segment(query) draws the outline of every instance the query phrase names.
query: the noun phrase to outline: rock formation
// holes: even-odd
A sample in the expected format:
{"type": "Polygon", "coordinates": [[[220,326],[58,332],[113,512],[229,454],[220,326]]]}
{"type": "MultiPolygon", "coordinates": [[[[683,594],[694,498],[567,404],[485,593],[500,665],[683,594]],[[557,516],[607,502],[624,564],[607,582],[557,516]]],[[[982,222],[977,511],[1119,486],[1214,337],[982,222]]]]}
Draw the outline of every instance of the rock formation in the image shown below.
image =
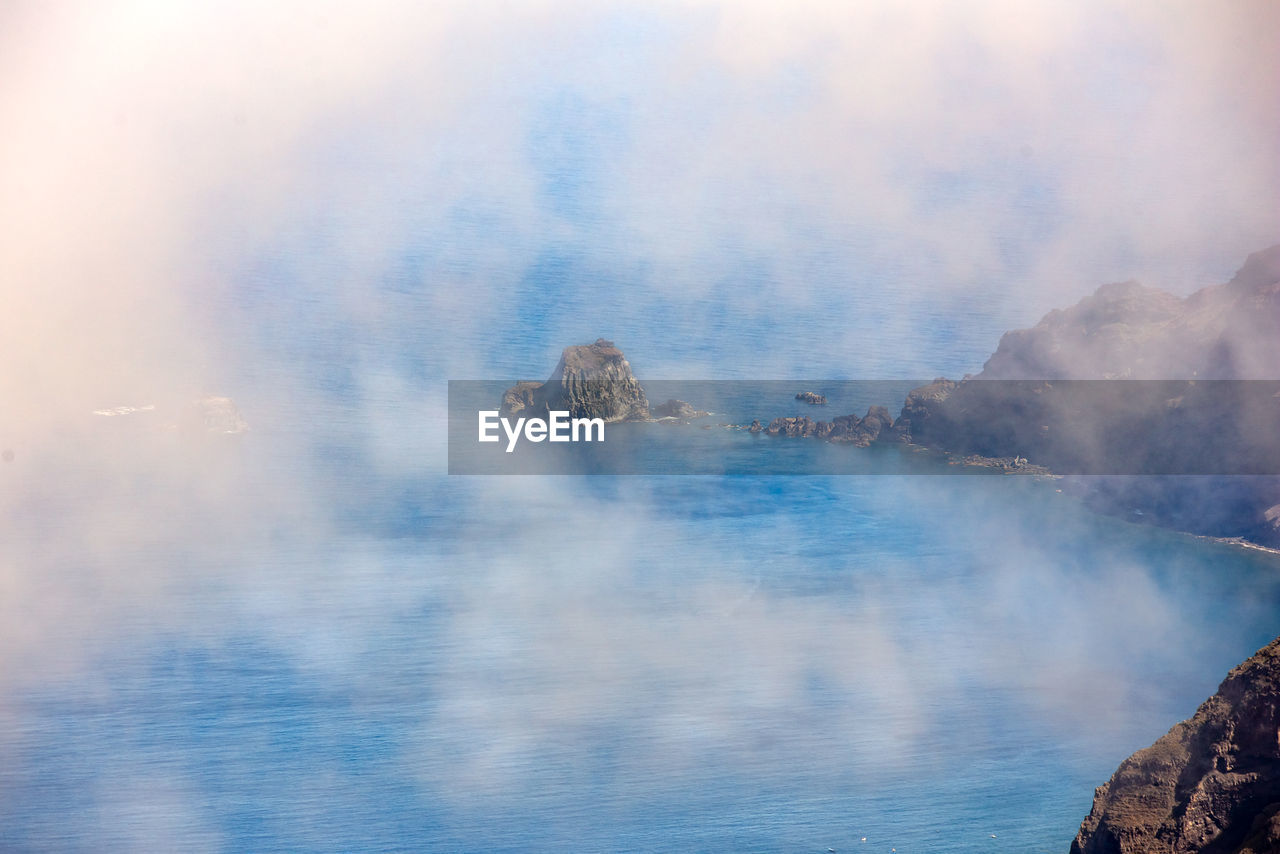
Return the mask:
{"type": "Polygon", "coordinates": [[[935,417],[940,413],[942,404],[955,389],[957,384],[953,381],[945,378],[936,378],[932,383],[912,390],[907,396],[898,419],[892,425],[892,433],[899,441],[927,444],[945,435],[945,431],[938,429],[938,421],[935,417]]]}
{"type": "Polygon", "coordinates": [[[629,363],[612,342],[601,338],[592,344],[566,347],[554,371],[545,383],[521,382],[506,391],[501,408],[502,417],[544,417],[551,410],[568,411],[571,417],[601,418],[608,422],[646,420],[650,417],[648,402],[644,391],[632,373],[629,363]]]}
{"type": "Polygon", "coordinates": [[[770,435],[797,438],[822,438],[830,435],[832,428],[832,423],[812,420],[805,416],[798,417],[782,417],[774,419],[766,429],[765,432],[770,435]]]}
{"type": "Polygon", "coordinates": [[[689,420],[706,416],[710,414],[709,412],[695,409],[692,405],[684,401],[670,398],[668,401],[653,408],[652,412],[653,418],[672,418],[682,420],[689,420]]]}
{"type": "Polygon", "coordinates": [[[1184,299],[1130,282],[1104,286],[1070,309],[1050,311],[1034,328],[1006,333],[979,375],[956,383],[942,378],[910,392],[891,431],[897,439],[963,456],[1025,459],[1058,473],[1115,475],[1072,485],[1096,510],[1138,517],[1146,522],[1213,536],[1240,537],[1280,546],[1280,526],[1265,516],[1280,497],[1280,395],[1275,384],[1256,380],[1280,380],[1280,247],[1254,253],[1229,283],[1205,288],[1184,299]],[[1203,478],[1178,478],[1182,474],[1215,475],[1203,478]],[[1147,382],[1098,382],[1121,379],[1147,382]]]}
{"type": "MultiPolygon", "coordinates": [[[[884,406],[871,406],[864,419],[852,414],[838,417],[829,422],[813,420],[803,416],[775,418],[763,431],[770,435],[794,438],[824,438],[831,442],[852,444],[859,447],[866,447],[883,436],[888,437],[892,419],[884,406]]],[[[761,432],[758,421],[753,421],[750,430],[754,432],[761,432]]]]}
{"type": "Polygon", "coordinates": [[[801,391],[795,395],[795,399],[812,405],[825,405],[827,401],[826,397],[818,393],[810,391],[801,391]]]}
{"type": "Polygon", "coordinates": [[[1229,283],[1201,289],[1185,299],[1133,282],[1105,285],[1070,309],[1050,311],[1034,328],[1007,332],[977,378],[997,379],[1280,379],[1280,248],[1279,244],[1251,255],[1229,283]]]}
{"type": "Polygon", "coordinates": [[[1075,854],[1125,854],[1217,852],[1240,854],[1280,853],[1280,637],[1230,672],[1215,695],[1203,704],[1192,718],[1179,724],[1152,745],[1125,760],[1107,783],[1097,789],[1092,809],[1070,849],[1075,854]]]}

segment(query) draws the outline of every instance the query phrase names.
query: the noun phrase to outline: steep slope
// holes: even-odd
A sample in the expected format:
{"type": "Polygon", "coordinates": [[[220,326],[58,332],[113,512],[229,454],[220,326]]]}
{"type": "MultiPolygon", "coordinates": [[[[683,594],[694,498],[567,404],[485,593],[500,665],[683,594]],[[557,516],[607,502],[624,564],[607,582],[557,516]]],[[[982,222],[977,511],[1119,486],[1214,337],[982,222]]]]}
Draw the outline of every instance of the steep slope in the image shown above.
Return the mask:
{"type": "Polygon", "coordinates": [[[1192,718],[1175,726],[1164,737],[1125,760],[1107,783],[1097,789],[1092,809],[1071,848],[1072,854],[1147,854],[1151,852],[1265,854],[1280,852],[1280,637],[1233,670],[1192,718]]]}

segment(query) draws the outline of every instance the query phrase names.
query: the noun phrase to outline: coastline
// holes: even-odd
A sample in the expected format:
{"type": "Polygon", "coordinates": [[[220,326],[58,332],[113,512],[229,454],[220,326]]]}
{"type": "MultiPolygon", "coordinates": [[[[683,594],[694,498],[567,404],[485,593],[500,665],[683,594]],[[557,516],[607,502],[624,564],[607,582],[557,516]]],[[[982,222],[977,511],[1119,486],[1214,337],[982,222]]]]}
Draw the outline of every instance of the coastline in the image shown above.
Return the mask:
{"type": "Polygon", "coordinates": [[[1208,535],[1188,534],[1196,539],[1204,540],[1224,545],[1232,546],[1243,549],[1260,552],[1280,557],[1280,548],[1266,546],[1246,539],[1242,537],[1217,537],[1208,535]]]}

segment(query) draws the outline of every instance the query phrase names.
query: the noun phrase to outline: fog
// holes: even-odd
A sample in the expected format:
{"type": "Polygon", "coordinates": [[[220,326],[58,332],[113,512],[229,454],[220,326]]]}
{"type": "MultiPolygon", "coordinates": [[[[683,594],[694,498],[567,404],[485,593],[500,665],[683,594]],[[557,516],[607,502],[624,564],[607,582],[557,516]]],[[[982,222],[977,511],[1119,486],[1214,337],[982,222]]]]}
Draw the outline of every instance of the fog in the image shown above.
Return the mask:
{"type": "MultiPolygon", "coordinates": [[[[886,516],[922,507],[958,532],[998,528],[998,551],[968,533],[977,579],[925,586],[906,616],[874,581],[910,571],[889,550],[837,596],[769,584],[736,542],[677,529],[652,490],[533,478],[445,479],[445,381],[545,376],[563,346],[613,336],[643,378],[914,377],[977,371],[1004,330],[1076,301],[1104,282],[1136,278],[1179,294],[1228,279],[1245,257],[1280,235],[1279,10],[1270,2],[898,3],[552,3],[226,3],[202,10],[160,2],[4,4],[0,27],[0,446],[14,454],[0,466],[0,721],[17,741],[27,692],[72,681],[86,696],[113,695],[94,664],[161,636],[218,649],[229,633],[253,633],[306,673],[328,674],[360,695],[376,677],[413,671],[416,652],[379,643],[388,624],[429,606],[442,609],[432,643],[469,663],[435,675],[435,717],[416,722],[425,786],[448,764],[459,797],[505,790],[513,756],[554,753],[608,724],[634,729],[624,749],[655,763],[766,763],[801,754],[823,775],[887,765],[937,738],[946,702],[977,685],[1016,692],[1067,739],[1100,729],[1132,747],[1157,734],[1125,712],[1186,702],[1129,695],[1128,676],[1143,660],[1173,661],[1187,605],[1134,558],[1094,567],[1079,585],[1030,531],[981,518],[989,505],[911,484],[877,497],[886,516]],[[417,496],[420,527],[394,554],[349,526],[403,492],[417,496]],[[184,405],[206,393],[231,396],[251,427],[245,436],[214,436],[171,427],[184,405]],[[654,538],[668,535],[676,562],[655,565],[654,538]],[[152,405],[154,414],[94,416],[103,407],[152,405]],[[815,679],[848,703],[814,704],[815,679]],[[937,636],[905,637],[901,626],[937,625],[937,636]],[[961,613],[1001,628],[961,630],[961,613]],[[504,686],[519,673],[535,688],[513,694],[504,686]],[[858,721],[884,723],[872,739],[858,721]]],[[[125,782],[102,793],[104,816],[131,803],[153,839],[208,839],[189,779],[120,770],[125,782]]],[[[1226,641],[1206,654],[1225,667],[1239,651],[1226,641]]],[[[773,568],[785,575],[804,559],[780,553],[773,568]]]]}

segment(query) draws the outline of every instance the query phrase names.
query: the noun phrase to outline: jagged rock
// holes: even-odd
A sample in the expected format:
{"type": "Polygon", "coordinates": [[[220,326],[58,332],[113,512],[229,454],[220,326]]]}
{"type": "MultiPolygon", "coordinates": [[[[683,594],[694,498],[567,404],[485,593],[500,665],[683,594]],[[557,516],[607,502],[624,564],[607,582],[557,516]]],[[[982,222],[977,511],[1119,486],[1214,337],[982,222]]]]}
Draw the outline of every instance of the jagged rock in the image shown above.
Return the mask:
{"type": "Polygon", "coordinates": [[[1072,846],[1072,854],[1125,854],[1219,852],[1258,854],[1280,852],[1280,691],[1280,637],[1230,672],[1214,696],[1203,704],[1192,718],[1175,726],[1161,739],[1122,762],[1110,780],[1096,790],[1093,806],[1072,846]]]}
{"type": "Polygon", "coordinates": [[[825,405],[827,401],[826,397],[815,392],[807,391],[803,391],[796,394],[795,399],[813,405],[825,405]]]}
{"type": "Polygon", "coordinates": [[[867,447],[883,435],[887,436],[892,420],[884,406],[871,406],[864,419],[852,414],[836,417],[830,422],[812,420],[804,416],[775,418],[767,428],[762,428],[757,420],[752,422],[751,431],[758,432],[762,430],[770,435],[792,438],[824,438],[831,442],[852,444],[859,447],[867,447]]]}
{"type": "Polygon", "coordinates": [[[867,413],[861,420],[858,426],[854,444],[866,446],[878,440],[883,436],[888,436],[893,424],[893,420],[888,410],[884,406],[876,405],[869,408],[867,413]]]}
{"type": "Polygon", "coordinates": [[[553,373],[545,383],[520,382],[505,393],[501,410],[502,417],[545,417],[550,410],[568,411],[571,417],[601,418],[607,422],[645,420],[649,419],[649,405],[643,389],[633,375],[629,364],[619,349],[610,341],[600,338],[592,344],[566,347],[553,373]]]}
{"type": "Polygon", "coordinates": [[[675,399],[669,399],[668,401],[653,408],[652,415],[656,418],[674,418],[686,420],[703,417],[711,413],[695,409],[690,403],[675,399]]]}
{"type": "Polygon", "coordinates": [[[936,378],[928,385],[916,388],[909,392],[898,418],[892,425],[892,432],[899,441],[923,444],[945,438],[945,431],[938,429],[940,425],[928,423],[939,413],[942,404],[957,387],[957,382],[944,378],[936,378]]]}
{"type": "Polygon", "coordinates": [[[536,394],[545,384],[535,381],[521,381],[505,392],[501,409],[503,416],[517,416],[524,414],[534,406],[536,394]]]}
{"type": "Polygon", "coordinates": [[[856,415],[850,414],[833,418],[832,428],[828,437],[829,441],[837,443],[854,443],[857,437],[861,421],[856,415]]]}
{"type": "Polygon", "coordinates": [[[1133,282],[1105,285],[1073,307],[1049,312],[1034,328],[1007,332],[977,378],[999,379],[1280,379],[1280,248],[1279,244],[1251,255],[1230,282],[1201,289],[1185,299],[1133,282]]]}
{"type": "Polygon", "coordinates": [[[786,417],[774,419],[765,431],[768,435],[796,438],[821,438],[830,434],[832,426],[829,422],[814,421],[805,416],[798,417],[786,417]]]}
{"type": "Polygon", "coordinates": [[[956,384],[942,379],[910,392],[892,432],[896,438],[961,456],[1021,457],[1059,473],[1145,475],[1131,478],[1098,478],[1088,485],[1086,500],[1098,510],[1205,535],[1244,538],[1267,545],[1280,545],[1280,528],[1264,517],[1280,498],[1280,396],[1267,384],[1242,381],[1280,379],[1280,244],[1252,255],[1230,282],[1202,289],[1184,300],[1131,282],[1104,286],[1072,308],[1050,312],[1034,328],[1007,333],[979,375],[956,384]],[[1144,379],[1143,383],[1062,382],[1068,380],[1144,379]],[[1159,477],[1179,474],[1218,475],[1198,478],[1159,477]]]}
{"type": "Polygon", "coordinates": [[[754,434],[762,432],[766,429],[760,422],[758,419],[753,419],[749,428],[749,432],[754,434]]]}

